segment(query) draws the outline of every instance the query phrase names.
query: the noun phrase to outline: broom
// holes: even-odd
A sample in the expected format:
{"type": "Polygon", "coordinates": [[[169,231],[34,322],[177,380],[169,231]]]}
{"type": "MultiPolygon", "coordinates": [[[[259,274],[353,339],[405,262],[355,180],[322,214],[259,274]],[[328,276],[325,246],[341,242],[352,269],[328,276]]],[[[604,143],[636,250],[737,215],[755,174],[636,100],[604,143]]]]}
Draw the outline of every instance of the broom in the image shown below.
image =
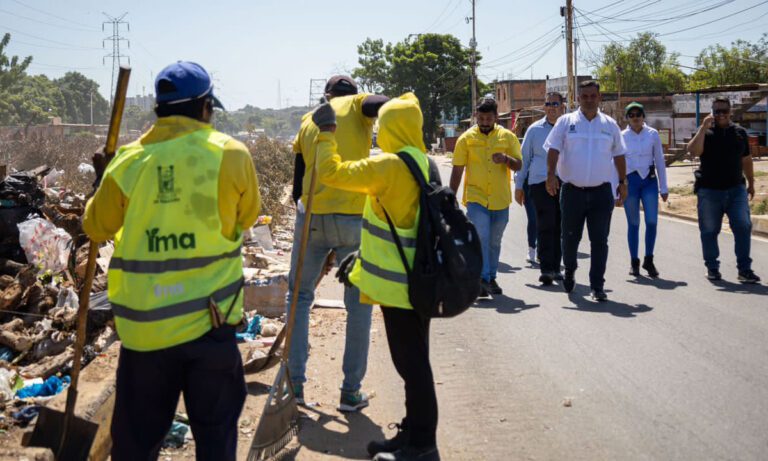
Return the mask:
{"type": "Polygon", "coordinates": [[[281,449],[287,445],[298,432],[298,410],[287,366],[294,324],[299,288],[301,284],[303,265],[309,233],[314,192],[316,185],[316,173],[317,155],[315,155],[312,167],[307,201],[295,276],[289,313],[288,323],[285,330],[285,342],[280,366],[268,396],[248,454],[248,461],[263,461],[276,455],[281,449]]]}

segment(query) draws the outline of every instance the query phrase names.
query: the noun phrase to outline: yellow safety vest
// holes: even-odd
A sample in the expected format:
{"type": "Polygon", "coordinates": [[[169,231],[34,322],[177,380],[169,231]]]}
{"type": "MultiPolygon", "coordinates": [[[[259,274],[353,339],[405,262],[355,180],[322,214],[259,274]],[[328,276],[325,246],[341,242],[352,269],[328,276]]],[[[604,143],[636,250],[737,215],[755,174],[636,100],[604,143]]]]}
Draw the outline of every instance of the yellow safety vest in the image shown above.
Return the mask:
{"type": "MultiPolygon", "coordinates": [[[[388,223],[377,216],[371,205],[371,195],[366,200],[363,215],[360,251],[360,255],[350,273],[349,279],[363,293],[383,306],[407,309],[413,309],[409,299],[407,274],[388,223]]],[[[395,227],[408,262],[409,267],[413,267],[419,219],[418,211],[413,226],[407,229],[395,227]]],[[[415,147],[407,146],[402,149],[419,164],[424,175],[428,179],[428,160],[425,154],[415,147]]]]}
{"type": "Polygon", "coordinates": [[[123,228],[116,235],[114,253],[108,273],[108,294],[114,313],[118,334],[126,348],[139,351],[160,350],[197,339],[211,329],[209,302],[213,301],[225,316],[230,307],[234,296],[238,295],[227,322],[233,325],[241,320],[243,309],[242,283],[241,234],[233,241],[224,237],[218,209],[218,181],[224,146],[231,138],[208,127],[168,141],[145,145],[135,142],[121,148],[105,174],[111,175],[128,199],[123,228]]]}

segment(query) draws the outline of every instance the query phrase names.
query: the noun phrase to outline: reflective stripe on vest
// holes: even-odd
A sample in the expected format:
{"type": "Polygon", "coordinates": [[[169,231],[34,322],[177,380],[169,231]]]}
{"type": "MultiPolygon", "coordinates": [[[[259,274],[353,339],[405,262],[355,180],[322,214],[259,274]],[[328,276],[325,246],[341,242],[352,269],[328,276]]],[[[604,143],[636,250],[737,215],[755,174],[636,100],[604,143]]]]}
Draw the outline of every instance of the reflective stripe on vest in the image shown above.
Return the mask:
{"type": "MultiPolygon", "coordinates": [[[[377,216],[373,210],[370,197],[368,195],[363,214],[363,229],[361,235],[360,254],[349,276],[351,282],[359,288],[362,293],[383,306],[412,309],[408,294],[408,283],[407,274],[388,223],[377,216]]],[[[418,211],[413,226],[407,229],[395,228],[402,245],[409,267],[412,267],[414,257],[419,218],[418,211]]],[[[412,157],[420,166],[425,177],[428,178],[428,161],[426,155],[415,147],[407,147],[402,150],[412,157]]]]}
{"type": "Polygon", "coordinates": [[[128,200],[123,227],[115,238],[115,249],[108,274],[108,294],[113,307],[118,334],[127,349],[142,351],[158,350],[195,340],[211,329],[209,305],[213,300],[224,316],[233,307],[226,322],[236,324],[242,317],[243,296],[240,292],[243,274],[240,252],[242,236],[230,241],[222,235],[218,206],[219,175],[225,145],[231,138],[209,127],[163,142],[145,145],[135,142],[121,148],[105,173],[112,177],[128,200]]]}

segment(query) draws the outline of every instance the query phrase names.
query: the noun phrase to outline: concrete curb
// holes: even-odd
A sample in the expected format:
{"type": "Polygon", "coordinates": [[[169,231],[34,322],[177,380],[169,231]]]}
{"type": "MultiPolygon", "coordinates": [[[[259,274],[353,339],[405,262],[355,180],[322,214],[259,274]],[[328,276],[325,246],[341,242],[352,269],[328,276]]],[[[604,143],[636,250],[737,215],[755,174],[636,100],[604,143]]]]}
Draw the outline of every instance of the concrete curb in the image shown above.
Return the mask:
{"type": "MultiPolygon", "coordinates": [[[[752,226],[752,235],[761,237],[768,238],[768,215],[759,215],[757,216],[751,216],[752,226]]],[[[674,218],[693,223],[698,223],[697,218],[685,215],[672,213],[664,210],[659,210],[660,215],[674,218]]]]}

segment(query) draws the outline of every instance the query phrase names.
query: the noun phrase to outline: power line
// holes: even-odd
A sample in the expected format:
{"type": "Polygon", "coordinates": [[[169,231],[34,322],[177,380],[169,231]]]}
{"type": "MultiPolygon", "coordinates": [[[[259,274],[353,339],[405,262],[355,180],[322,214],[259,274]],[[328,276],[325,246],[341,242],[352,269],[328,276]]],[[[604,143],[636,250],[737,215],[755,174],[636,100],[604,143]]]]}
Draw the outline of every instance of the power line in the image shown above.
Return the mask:
{"type": "Polygon", "coordinates": [[[120,26],[125,25],[130,32],[130,24],[123,20],[128,13],[127,12],[119,17],[113,17],[103,13],[109,20],[102,23],[102,31],[107,23],[112,26],[112,35],[103,39],[102,43],[103,47],[106,41],[112,41],[112,53],[104,56],[103,61],[107,58],[112,58],[112,74],[110,92],[110,98],[114,99],[114,92],[115,78],[121,63],[122,58],[126,58],[130,66],[130,57],[126,55],[121,54],[120,47],[121,42],[125,41],[130,49],[130,42],[125,38],[120,35],[120,26]]]}
{"type": "Polygon", "coordinates": [[[62,46],[64,46],[75,49],[90,50],[97,50],[100,48],[94,47],[87,47],[75,45],[68,43],[57,41],[19,31],[2,25],[0,27],[8,31],[24,36],[51,43],[62,46]]]}
{"type": "Polygon", "coordinates": [[[453,14],[460,4],[462,0],[456,0],[453,10],[447,15],[443,17],[450,7],[453,2],[452,1],[446,2],[445,8],[441,12],[433,22],[424,30],[424,34],[436,28],[436,26],[443,22],[453,14]]]}
{"type": "Polygon", "coordinates": [[[97,31],[97,29],[87,29],[76,27],[65,26],[44,21],[26,16],[20,15],[16,13],[2,9],[0,9],[0,12],[8,14],[15,17],[38,23],[53,27],[77,31],[92,32],[97,31]]]}
{"type": "MultiPolygon", "coordinates": [[[[87,28],[91,28],[91,26],[86,24],[79,23],[77,22],[51,13],[28,5],[18,0],[10,0],[24,7],[37,12],[44,15],[51,17],[73,24],[83,27],[87,28]]],[[[93,29],[93,31],[97,31],[97,29],[93,29]]]]}

